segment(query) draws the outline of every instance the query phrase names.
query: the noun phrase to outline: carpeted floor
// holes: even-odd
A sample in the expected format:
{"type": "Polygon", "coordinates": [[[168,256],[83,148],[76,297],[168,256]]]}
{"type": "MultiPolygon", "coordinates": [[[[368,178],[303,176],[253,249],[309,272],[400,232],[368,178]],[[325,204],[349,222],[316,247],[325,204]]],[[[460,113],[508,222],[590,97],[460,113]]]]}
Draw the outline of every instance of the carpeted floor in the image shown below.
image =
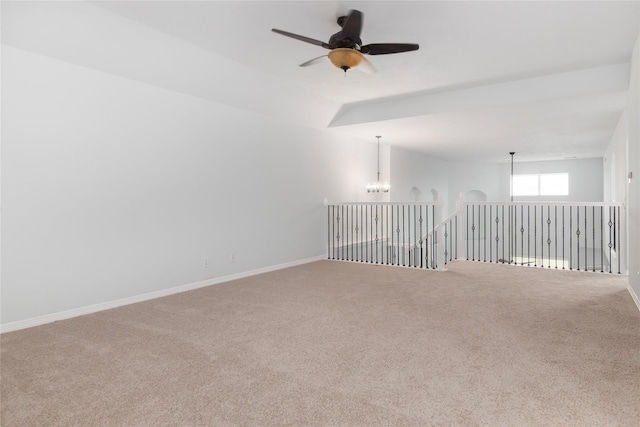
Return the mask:
{"type": "Polygon", "coordinates": [[[166,425],[189,426],[281,426],[421,426],[430,425],[537,426],[640,426],[640,313],[626,289],[626,277],[457,261],[448,265],[447,273],[339,262],[321,261],[25,330],[1,335],[1,425],[5,427],[70,425],[151,426],[166,425]]]}

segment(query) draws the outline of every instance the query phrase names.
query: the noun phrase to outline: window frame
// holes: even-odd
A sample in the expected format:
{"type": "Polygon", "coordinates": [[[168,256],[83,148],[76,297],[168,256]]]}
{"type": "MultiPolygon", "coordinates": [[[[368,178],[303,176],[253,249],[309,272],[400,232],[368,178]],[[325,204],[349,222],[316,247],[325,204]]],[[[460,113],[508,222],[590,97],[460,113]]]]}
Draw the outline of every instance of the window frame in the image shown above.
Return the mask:
{"type": "Polygon", "coordinates": [[[512,194],[515,197],[556,197],[569,196],[569,172],[558,172],[556,173],[545,173],[521,174],[513,175],[511,180],[512,194]],[[544,188],[552,188],[560,186],[563,192],[543,192],[542,180],[556,176],[554,177],[558,177],[560,176],[565,177],[562,182],[550,185],[546,184],[544,188]],[[531,191],[533,187],[532,183],[520,183],[516,185],[517,178],[522,178],[536,177],[536,189],[535,193],[531,191]],[[523,191],[519,194],[518,190],[523,191]]]}

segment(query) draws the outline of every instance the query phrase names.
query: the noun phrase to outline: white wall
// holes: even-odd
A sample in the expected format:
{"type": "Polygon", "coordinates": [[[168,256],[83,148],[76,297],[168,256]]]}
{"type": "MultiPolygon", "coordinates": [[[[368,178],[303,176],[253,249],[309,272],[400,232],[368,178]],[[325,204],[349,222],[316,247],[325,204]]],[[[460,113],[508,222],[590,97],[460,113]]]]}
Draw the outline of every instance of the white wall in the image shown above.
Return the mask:
{"type": "MultiPolygon", "coordinates": [[[[589,159],[577,159],[539,162],[514,162],[514,175],[523,174],[569,173],[569,196],[542,196],[536,197],[528,196],[514,197],[514,201],[547,201],[570,202],[603,202],[603,169],[602,158],[593,158],[589,159]]],[[[507,178],[510,171],[510,164],[507,173],[507,178]]],[[[507,191],[509,189],[507,180],[507,191]]]]}
{"type": "Polygon", "coordinates": [[[603,197],[606,202],[625,202],[627,199],[627,155],[626,155],[628,139],[628,124],[627,111],[624,111],[620,118],[603,158],[603,197]]]}
{"type": "Polygon", "coordinates": [[[629,265],[629,282],[636,296],[640,299],[640,33],[631,56],[631,65],[630,82],[627,111],[628,128],[627,167],[633,174],[632,183],[627,183],[628,203],[628,219],[629,265]]]}
{"type": "Polygon", "coordinates": [[[631,71],[627,106],[617,125],[607,149],[603,160],[604,168],[603,192],[606,201],[624,202],[626,207],[623,220],[627,225],[626,246],[628,255],[627,262],[629,273],[629,283],[634,293],[636,298],[640,298],[640,188],[638,176],[640,172],[640,34],[632,54],[630,63],[631,71]],[[629,171],[633,174],[633,179],[629,183],[628,176],[629,171]]]}
{"type": "MultiPolygon", "coordinates": [[[[390,163],[392,182],[391,201],[434,201],[432,190],[436,191],[443,202],[443,212],[445,216],[453,212],[461,192],[468,201],[473,196],[482,197],[488,201],[510,201],[510,179],[511,163],[491,163],[448,162],[413,151],[392,147],[390,163]]],[[[514,163],[514,174],[552,173],[567,172],[570,177],[569,196],[514,197],[514,201],[603,202],[603,170],[602,159],[572,159],[570,160],[514,163]]]]}
{"type": "Polygon", "coordinates": [[[487,201],[509,201],[509,170],[504,169],[503,165],[490,163],[466,163],[451,163],[449,166],[449,179],[450,197],[452,209],[454,209],[455,205],[454,201],[459,199],[461,193],[468,199],[469,192],[482,193],[485,197],[487,201]]]}
{"type": "Polygon", "coordinates": [[[323,227],[326,222],[322,200],[357,200],[363,198],[363,185],[369,177],[367,168],[375,159],[375,151],[368,155],[363,143],[331,133],[287,125],[256,114],[125,79],[3,45],[2,84],[2,324],[147,293],[217,277],[322,255],[327,251],[323,227]],[[229,263],[230,254],[234,252],[237,262],[229,263]]]}
{"type": "Polygon", "coordinates": [[[390,162],[392,190],[391,191],[391,201],[414,202],[430,202],[439,201],[443,203],[444,212],[448,212],[447,206],[448,200],[448,177],[447,162],[430,157],[424,154],[391,146],[391,155],[390,162]]]}

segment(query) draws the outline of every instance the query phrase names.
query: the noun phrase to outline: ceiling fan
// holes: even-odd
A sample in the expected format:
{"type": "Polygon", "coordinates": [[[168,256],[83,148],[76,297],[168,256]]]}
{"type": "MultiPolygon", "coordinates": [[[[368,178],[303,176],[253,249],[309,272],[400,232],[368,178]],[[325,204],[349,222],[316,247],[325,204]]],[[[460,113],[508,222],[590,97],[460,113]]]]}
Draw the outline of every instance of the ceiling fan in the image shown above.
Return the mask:
{"type": "Polygon", "coordinates": [[[360,36],[363,25],[363,13],[357,10],[351,10],[347,16],[342,16],[337,19],[337,23],[341,26],[342,30],[332,35],[328,43],[274,28],[273,32],[331,50],[328,54],[321,56],[300,64],[302,68],[318,62],[327,56],[336,67],[346,71],[356,67],[362,63],[368,65],[362,69],[365,71],[374,71],[373,67],[362,54],[374,55],[391,54],[419,50],[419,44],[399,43],[378,43],[363,45],[360,36]]]}

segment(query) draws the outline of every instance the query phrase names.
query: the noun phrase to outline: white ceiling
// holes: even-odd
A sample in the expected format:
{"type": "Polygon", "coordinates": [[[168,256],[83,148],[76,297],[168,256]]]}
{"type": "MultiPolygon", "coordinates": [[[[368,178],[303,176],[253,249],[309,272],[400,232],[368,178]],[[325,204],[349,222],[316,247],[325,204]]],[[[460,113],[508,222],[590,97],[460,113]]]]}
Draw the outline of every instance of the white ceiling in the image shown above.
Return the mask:
{"type": "Polygon", "coordinates": [[[296,124],[346,133],[375,144],[375,135],[383,135],[382,142],[419,151],[447,160],[509,162],[509,151],[516,151],[516,161],[601,157],[624,107],[629,78],[628,60],[639,33],[640,1],[507,2],[287,1],[256,1],[26,2],[2,2],[2,43],[157,86],[244,109],[296,124]],[[339,29],[334,19],[354,8],[364,12],[363,43],[395,42],[420,43],[420,51],[368,57],[378,71],[375,75],[352,70],[345,74],[327,62],[301,69],[298,64],[327,53],[325,49],[272,33],[273,27],[325,41],[339,29]]]}

